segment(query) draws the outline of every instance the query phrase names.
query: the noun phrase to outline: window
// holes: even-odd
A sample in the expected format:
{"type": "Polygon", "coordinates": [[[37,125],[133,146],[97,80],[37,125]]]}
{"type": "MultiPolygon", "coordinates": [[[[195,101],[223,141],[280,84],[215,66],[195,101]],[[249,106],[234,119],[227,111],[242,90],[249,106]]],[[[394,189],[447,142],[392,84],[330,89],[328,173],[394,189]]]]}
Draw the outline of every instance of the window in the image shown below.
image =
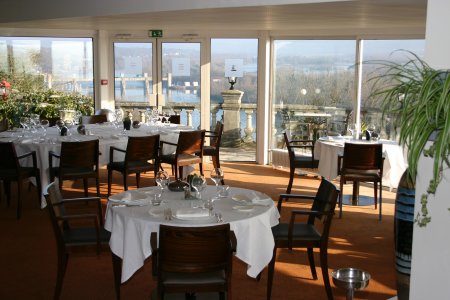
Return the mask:
{"type": "Polygon", "coordinates": [[[355,86],[354,85],[356,40],[275,40],[273,44],[274,52],[273,100],[272,105],[273,116],[272,129],[272,148],[279,148],[283,147],[283,131],[288,130],[292,136],[298,139],[315,139],[322,135],[331,134],[341,134],[345,129],[345,120],[352,110],[355,86]]]}
{"type": "Polygon", "coordinates": [[[369,125],[376,128],[374,129],[381,134],[381,137],[390,139],[393,138],[391,130],[391,125],[389,117],[382,121],[382,113],[380,109],[380,99],[371,96],[374,81],[369,79],[374,77],[383,69],[380,69],[380,62],[384,60],[400,62],[414,59],[413,53],[423,58],[424,54],[425,40],[363,40],[363,58],[361,98],[361,119],[362,127],[369,125]]]}
{"type": "Polygon", "coordinates": [[[257,83],[258,39],[211,39],[211,100],[210,104],[211,116],[211,125],[213,129],[217,120],[224,122],[224,133],[222,137],[222,145],[221,152],[228,152],[222,159],[226,157],[230,160],[256,161],[256,142],[257,88],[257,83]],[[222,93],[228,91],[231,85],[229,81],[234,73],[232,72],[236,72],[236,82],[233,86],[234,89],[243,92],[240,103],[224,103],[224,99],[222,93]]]}
{"type": "Polygon", "coordinates": [[[93,75],[93,59],[92,38],[64,38],[42,37],[0,37],[0,72],[15,84],[12,88],[24,90],[40,90],[51,89],[68,93],[79,93],[86,96],[94,96],[93,75]]]}
{"type": "Polygon", "coordinates": [[[150,97],[153,92],[152,59],[152,43],[130,43],[114,43],[114,71],[115,83],[114,87],[116,104],[118,106],[126,106],[135,103],[143,105],[149,105],[150,97]]]}

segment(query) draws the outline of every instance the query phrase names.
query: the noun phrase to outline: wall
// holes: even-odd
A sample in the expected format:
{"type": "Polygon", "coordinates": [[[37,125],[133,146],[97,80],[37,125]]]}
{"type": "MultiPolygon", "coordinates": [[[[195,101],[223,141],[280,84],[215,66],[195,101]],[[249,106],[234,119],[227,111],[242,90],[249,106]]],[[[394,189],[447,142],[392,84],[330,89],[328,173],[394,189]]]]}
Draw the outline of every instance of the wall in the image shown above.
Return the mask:
{"type": "MultiPolygon", "coordinates": [[[[424,229],[415,225],[413,236],[412,268],[410,294],[410,300],[435,299],[450,299],[450,240],[448,232],[450,225],[450,197],[450,171],[448,167],[444,172],[444,179],[440,184],[435,197],[430,197],[428,206],[431,222],[424,229]]],[[[426,36],[426,60],[432,67],[450,69],[450,38],[448,34],[448,28],[450,28],[450,20],[447,15],[450,10],[450,2],[443,0],[428,0],[426,36]]],[[[415,209],[416,215],[420,208],[420,197],[426,190],[432,171],[432,159],[421,157],[418,168],[419,172],[416,184],[416,194],[415,209]]]]}

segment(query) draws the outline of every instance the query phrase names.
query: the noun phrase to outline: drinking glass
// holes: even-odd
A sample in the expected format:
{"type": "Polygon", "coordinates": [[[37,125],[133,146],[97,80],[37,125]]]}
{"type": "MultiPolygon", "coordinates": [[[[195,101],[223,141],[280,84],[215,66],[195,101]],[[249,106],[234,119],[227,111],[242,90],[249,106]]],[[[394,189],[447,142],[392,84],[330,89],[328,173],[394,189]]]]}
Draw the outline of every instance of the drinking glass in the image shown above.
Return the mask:
{"type": "Polygon", "coordinates": [[[26,130],[29,128],[29,123],[30,121],[28,117],[20,117],[19,122],[22,128],[22,133],[20,137],[24,137],[25,135],[26,130]]]}
{"type": "Polygon", "coordinates": [[[223,180],[224,176],[224,173],[222,169],[218,168],[213,168],[210,174],[211,181],[212,179],[214,183],[215,183],[217,192],[217,197],[215,198],[219,198],[219,183],[223,180]]]}
{"type": "Polygon", "coordinates": [[[205,177],[202,175],[201,175],[193,178],[191,183],[198,193],[197,199],[201,199],[203,198],[202,193],[207,186],[207,182],[205,177]]]}
{"type": "Polygon", "coordinates": [[[155,180],[158,186],[159,186],[163,189],[166,190],[169,182],[170,177],[166,171],[158,171],[156,175],[155,180]]]}
{"type": "Polygon", "coordinates": [[[367,128],[368,134],[369,132],[370,137],[372,137],[372,133],[375,131],[376,127],[374,124],[369,124],[367,128]]]}
{"type": "Polygon", "coordinates": [[[153,206],[158,206],[161,204],[162,200],[163,187],[159,186],[157,187],[152,189],[150,195],[151,193],[152,199],[151,197],[151,202],[153,206]]]}
{"type": "Polygon", "coordinates": [[[348,126],[348,130],[351,134],[352,137],[355,138],[356,128],[356,124],[349,124],[348,126]]]}
{"type": "Polygon", "coordinates": [[[121,109],[115,109],[115,113],[114,114],[116,123],[117,122],[122,122],[123,120],[123,113],[121,109]]]}

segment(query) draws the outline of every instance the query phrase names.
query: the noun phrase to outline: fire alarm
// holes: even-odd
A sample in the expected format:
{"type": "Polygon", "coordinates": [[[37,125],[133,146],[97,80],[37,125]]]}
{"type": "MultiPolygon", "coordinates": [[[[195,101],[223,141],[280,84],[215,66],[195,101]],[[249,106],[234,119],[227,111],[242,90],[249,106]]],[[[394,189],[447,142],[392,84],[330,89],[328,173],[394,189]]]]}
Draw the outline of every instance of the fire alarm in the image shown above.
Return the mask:
{"type": "Polygon", "coordinates": [[[108,85],[108,80],[106,79],[101,79],[101,85],[108,85]]]}

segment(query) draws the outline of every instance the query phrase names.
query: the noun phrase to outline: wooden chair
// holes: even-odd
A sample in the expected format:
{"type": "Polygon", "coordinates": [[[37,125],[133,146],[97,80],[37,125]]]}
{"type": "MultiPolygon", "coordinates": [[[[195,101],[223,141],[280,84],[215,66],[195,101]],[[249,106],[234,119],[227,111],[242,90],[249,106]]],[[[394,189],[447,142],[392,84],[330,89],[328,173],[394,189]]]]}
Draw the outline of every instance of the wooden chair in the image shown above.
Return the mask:
{"type": "Polygon", "coordinates": [[[163,299],[166,293],[184,293],[188,295],[207,292],[218,292],[221,300],[227,299],[231,299],[232,254],[236,248],[236,239],[228,223],[214,226],[202,227],[176,227],[164,225],[160,225],[159,234],[159,248],[157,248],[157,234],[153,232],[151,236],[152,258],[152,263],[156,270],[157,282],[157,289],[153,294],[156,299],[163,299]]]}
{"type": "Polygon", "coordinates": [[[172,170],[175,170],[175,179],[176,179],[183,174],[183,167],[186,166],[198,163],[201,175],[203,175],[203,153],[205,134],[205,130],[198,130],[194,131],[181,131],[179,135],[178,143],[176,144],[164,141],[160,142],[161,146],[160,150],[162,154],[164,144],[172,145],[177,146],[175,153],[163,155],[161,155],[161,163],[166,163],[172,165],[172,170]]]}
{"type": "Polygon", "coordinates": [[[272,228],[275,241],[275,246],[273,256],[268,268],[267,300],[270,300],[271,296],[273,278],[277,249],[280,248],[307,248],[308,257],[313,278],[317,280],[317,275],[314,260],[313,248],[320,248],[320,261],[324,283],[328,299],[333,299],[328,270],[327,253],[329,232],[339,192],[337,188],[329,181],[322,179],[321,183],[315,196],[288,194],[281,194],[278,201],[278,208],[281,214],[282,201],[286,199],[301,199],[314,200],[310,210],[292,210],[289,223],[280,223],[272,228]],[[296,216],[307,216],[306,223],[296,222],[296,216]],[[315,221],[323,223],[320,227],[315,227],[315,221]]]}
{"type": "MultiPolygon", "coordinates": [[[[100,253],[102,245],[108,245],[110,237],[110,233],[103,228],[103,219],[100,197],[81,198],[63,199],[58,186],[54,182],[48,185],[44,193],[47,203],[46,208],[48,212],[52,226],[56,241],[58,258],[56,287],[54,294],[54,299],[59,299],[61,292],[64,278],[71,249],[77,247],[83,250],[91,250],[85,246],[95,246],[98,255],[100,253]],[[75,205],[93,201],[96,205],[96,212],[92,213],[74,214],[69,214],[66,209],[75,205]]],[[[83,211],[87,208],[83,206],[83,211]]]]}
{"type": "MultiPolygon", "coordinates": [[[[340,174],[340,190],[342,191],[344,182],[353,181],[353,196],[355,200],[359,195],[359,182],[373,182],[374,186],[374,201],[375,209],[377,209],[378,182],[379,184],[379,221],[382,217],[382,182],[383,166],[384,160],[383,155],[382,144],[367,144],[345,143],[343,156],[338,156],[338,174],[340,174]]],[[[339,198],[339,209],[340,207],[339,217],[342,218],[342,192],[339,198]]]]}
{"type": "Polygon", "coordinates": [[[88,179],[91,178],[95,179],[96,183],[96,196],[100,197],[99,176],[99,139],[84,141],[76,142],[61,142],[61,150],[60,154],[50,151],[48,155],[50,176],[50,181],[54,181],[55,177],[59,177],[59,188],[62,189],[62,184],[64,180],[72,180],[83,179],[84,193],[86,198],[88,195],[88,179]],[[59,158],[59,166],[53,166],[53,158],[59,158]]]}
{"type": "Polygon", "coordinates": [[[160,135],[151,135],[153,136],[129,137],[126,150],[121,149],[113,146],[110,147],[110,160],[107,166],[108,174],[108,197],[111,193],[112,172],[115,171],[122,173],[123,178],[124,191],[128,191],[127,176],[130,174],[136,174],[136,184],[138,189],[140,186],[140,176],[141,172],[154,171],[155,178],[160,165],[159,160],[159,153],[160,135]],[[125,157],[124,160],[118,161],[113,160],[115,151],[125,153],[125,157]]]}
{"type": "Polygon", "coordinates": [[[290,140],[287,132],[284,132],[284,139],[288,152],[289,156],[290,170],[290,174],[288,186],[286,192],[288,194],[290,193],[292,188],[296,168],[309,168],[313,169],[318,167],[319,161],[314,158],[314,140],[290,140]],[[301,155],[295,152],[296,149],[305,149],[312,153],[310,155],[301,155]]]}
{"type": "Polygon", "coordinates": [[[107,115],[103,114],[99,114],[101,115],[97,115],[83,116],[81,118],[81,124],[85,125],[86,124],[94,124],[103,123],[107,122],[107,115]]]}
{"type": "Polygon", "coordinates": [[[8,206],[10,206],[11,188],[11,181],[17,181],[17,219],[21,219],[22,206],[21,192],[23,181],[31,177],[35,177],[36,183],[38,200],[39,206],[41,202],[41,189],[40,170],[37,166],[37,161],[36,152],[32,151],[19,156],[17,155],[15,147],[12,142],[8,142],[4,143],[0,142],[0,178],[3,182],[5,192],[8,206]],[[20,165],[20,160],[32,158],[32,167],[24,167],[20,165]]]}
{"type": "Polygon", "coordinates": [[[208,146],[204,146],[203,152],[203,156],[211,156],[214,168],[220,168],[220,161],[219,157],[221,141],[223,130],[223,125],[219,120],[216,124],[215,129],[214,131],[206,131],[205,136],[205,138],[209,138],[210,140],[210,145],[208,146]]]}

